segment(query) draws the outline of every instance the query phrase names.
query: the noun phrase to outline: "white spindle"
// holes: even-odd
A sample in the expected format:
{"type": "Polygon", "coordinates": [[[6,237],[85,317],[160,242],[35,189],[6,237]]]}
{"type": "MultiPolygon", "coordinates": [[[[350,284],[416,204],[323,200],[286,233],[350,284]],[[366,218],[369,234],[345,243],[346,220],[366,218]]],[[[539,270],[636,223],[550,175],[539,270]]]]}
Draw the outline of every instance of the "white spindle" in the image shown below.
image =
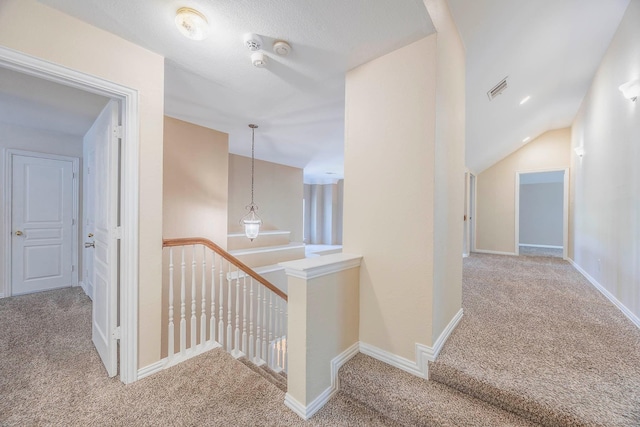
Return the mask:
{"type": "Polygon", "coordinates": [[[202,248],[203,249],[202,254],[203,255],[202,262],[202,270],[201,293],[201,298],[200,331],[200,345],[204,347],[206,340],[206,246],[203,245],[202,248]]]}
{"type": "Polygon", "coordinates": [[[247,352],[247,282],[246,284],[247,278],[247,274],[244,274],[243,279],[243,319],[242,323],[243,327],[242,338],[242,346],[241,350],[245,355],[249,354],[247,352]]]}
{"type": "Polygon", "coordinates": [[[262,303],[263,315],[262,324],[263,328],[262,333],[262,348],[261,350],[262,358],[266,363],[268,358],[267,351],[267,295],[267,290],[266,286],[263,290],[263,305],[262,303]]]}
{"type": "Polygon", "coordinates": [[[239,268],[237,268],[236,273],[236,282],[235,305],[235,320],[234,343],[234,355],[239,358],[240,352],[240,332],[239,325],[240,303],[240,277],[239,268]]]}
{"type": "Polygon", "coordinates": [[[231,284],[232,280],[231,275],[231,263],[227,263],[227,289],[228,293],[227,304],[227,319],[226,342],[226,349],[228,353],[232,351],[232,290],[231,284]]]}
{"type": "Polygon", "coordinates": [[[257,300],[256,298],[257,306],[257,331],[256,335],[255,358],[256,364],[260,364],[261,354],[261,347],[262,349],[261,340],[261,290],[262,286],[258,283],[257,288],[257,300]]]}
{"type": "Polygon", "coordinates": [[[254,360],[254,344],[255,346],[254,335],[253,309],[254,305],[253,303],[254,295],[254,290],[253,277],[250,280],[250,288],[249,305],[250,303],[249,312],[250,319],[249,324],[249,360],[254,360]]]}
{"type": "Polygon", "coordinates": [[[280,368],[284,370],[284,354],[286,351],[284,337],[286,334],[286,330],[284,322],[284,312],[286,309],[286,303],[284,299],[280,299],[279,314],[280,325],[279,330],[279,364],[280,368]]]}
{"type": "Polygon", "coordinates": [[[192,249],[191,287],[191,318],[190,327],[191,349],[195,350],[197,339],[196,333],[197,333],[196,301],[196,248],[193,244],[192,249]]]}
{"type": "Polygon", "coordinates": [[[269,312],[268,335],[268,346],[270,351],[268,356],[269,360],[269,365],[273,370],[274,366],[274,356],[272,342],[273,344],[273,335],[274,321],[275,317],[274,314],[274,307],[273,302],[274,294],[271,292],[269,292],[269,312]]]}
{"type": "Polygon", "coordinates": [[[173,247],[169,247],[169,308],[168,315],[169,319],[168,328],[168,358],[172,359],[175,350],[174,345],[175,334],[174,319],[174,285],[173,281],[174,281],[173,247]]]}
{"type": "Polygon", "coordinates": [[[216,341],[215,338],[216,316],[215,307],[216,296],[215,281],[215,252],[212,252],[211,275],[211,293],[210,326],[209,325],[210,332],[210,340],[212,344],[216,341]]]}
{"type": "Polygon", "coordinates": [[[181,309],[180,332],[180,351],[183,356],[186,349],[186,293],[185,287],[186,275],[185,250],[183,245],[181,255],[182,258],[181,263],[181,309]]]}
{"type": "Polygon", "coordinates": [[[218,320],[219,318],[218,329],[218,342],[222,347],[224,344],[224,332],[223,309],[224,302],[223,295],[224,271],[223,273],[223,259],[224,258],[220,257],[219,274],[219,315],[218,320]]]}
{"type": "Polygon", "coordinates": [[[275,353],[274,366],[277,368],[281,368],[280,359],[280,353],[281,345],[280,347],[281,339],[281,312],[280,297],[276,296],[275,301],[275,335],[276,339],[274,343],[274,349],[275,353]]]}

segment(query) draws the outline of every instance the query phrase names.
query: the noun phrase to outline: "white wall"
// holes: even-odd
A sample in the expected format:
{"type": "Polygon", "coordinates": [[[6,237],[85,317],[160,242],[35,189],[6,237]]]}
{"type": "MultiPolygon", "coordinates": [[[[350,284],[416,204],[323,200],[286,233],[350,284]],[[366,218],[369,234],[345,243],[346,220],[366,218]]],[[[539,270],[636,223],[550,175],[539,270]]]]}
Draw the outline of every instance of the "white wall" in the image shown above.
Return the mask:
{"type": "Polygon", "coordinates": [[[571,201],[573,207],[571,217],[572,236],[569,255],[576,263],[636,316],[640,317],[640,170],[638,163],[640,159],[640,101],[634,103],[623,97],[618,87],[631,79],[640,78],[640,1],[632,0],[612,42],[603,59],[572,127],[572,147],[583,146],[585,153],[582,159],[572,154],[571,201]]]}
{"type": "Polygon", "coordinates": [[[538,183],[534,184],[520,184],[519,203],[519,244],[554,246],[563,246],[563,221],[564,183],[538,183]]]}

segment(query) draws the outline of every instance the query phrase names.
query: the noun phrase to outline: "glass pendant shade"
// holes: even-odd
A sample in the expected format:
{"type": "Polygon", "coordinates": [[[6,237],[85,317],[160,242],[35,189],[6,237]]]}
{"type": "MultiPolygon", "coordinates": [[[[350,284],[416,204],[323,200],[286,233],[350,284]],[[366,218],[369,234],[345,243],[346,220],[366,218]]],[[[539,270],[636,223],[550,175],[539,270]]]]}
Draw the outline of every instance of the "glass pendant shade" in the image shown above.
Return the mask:
{"type": "Polygon", "coordinates": [[[250,212],[241,219],[243,225],[246,237],[252,241],[259,235],[260,227],[262,221],[255,212],[256,206],[250,205],[248,208],[250,212]]]}

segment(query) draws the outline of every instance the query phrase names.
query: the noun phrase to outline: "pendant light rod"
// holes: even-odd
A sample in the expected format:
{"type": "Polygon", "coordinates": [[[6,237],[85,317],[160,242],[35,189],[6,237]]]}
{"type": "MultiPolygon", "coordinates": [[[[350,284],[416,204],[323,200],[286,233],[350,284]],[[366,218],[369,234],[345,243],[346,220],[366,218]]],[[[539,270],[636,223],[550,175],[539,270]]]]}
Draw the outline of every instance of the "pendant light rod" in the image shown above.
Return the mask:
{"type": "Polygon", "coordinates": [[[249,124],[249,126],[252,130],[252,140],[251,163],[251,205],[254,205],[254,172],[255,152],[255,143],[254,138],[255,134],[255,130],[259,126],[254,124],[249,124]]]}

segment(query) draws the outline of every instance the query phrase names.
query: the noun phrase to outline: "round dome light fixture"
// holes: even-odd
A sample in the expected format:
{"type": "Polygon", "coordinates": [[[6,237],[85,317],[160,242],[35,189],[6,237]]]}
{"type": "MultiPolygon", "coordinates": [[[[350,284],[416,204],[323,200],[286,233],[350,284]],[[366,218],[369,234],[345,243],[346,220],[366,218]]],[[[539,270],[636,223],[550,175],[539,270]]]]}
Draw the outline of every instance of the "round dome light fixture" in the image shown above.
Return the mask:
{"type": "Polygon", "coordinates": [[[186,7],[182,7],[176,11],[175,23],[179,31],[186,37],[193,40],[201,40],[205,39],[208,33],[208,22],[205,16],[201,13],[194,9],[186,7]]]}
{"type": "Polygon", "coordinates": [[[290,53],[291,49],[291,46],[285,41],[279,40],[274,42],[273,47],[273,51],[278,55],[282,56],[286,56],[290,53]]]}

